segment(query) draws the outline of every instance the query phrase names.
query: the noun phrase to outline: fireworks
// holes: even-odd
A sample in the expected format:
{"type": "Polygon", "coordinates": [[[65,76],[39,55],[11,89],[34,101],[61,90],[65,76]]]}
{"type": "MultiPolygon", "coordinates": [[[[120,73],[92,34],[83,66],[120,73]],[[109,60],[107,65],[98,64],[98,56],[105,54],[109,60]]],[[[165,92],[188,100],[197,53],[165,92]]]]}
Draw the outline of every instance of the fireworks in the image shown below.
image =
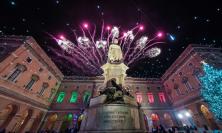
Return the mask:
{"type": "Polygon", "coordinates": [[[157,56],[161,53],[161,49],[156,46],[157,44],[164,43],[156,41],[163,36],[163,32],[158,32],[155,36],[151,38],[147,36],[143,35],[140,37],[138,37],[138,33],[143,30],[144,30],[144,26],[141,25],[120,34],[120,29],[115,26],[112,27],[107,25],[104,29],[104,23],[99,37],[96,37],[96,28],[91,33],[89,25],[90,24],[84,23],[82,29],[81,27],[82,35],[77,35],[74,31],[75,39],[74,43],[64,37],[63,35],[58,38],[52,36],[53,38],[63,50],[51,49],[59,56],[57,57],[61,58],[56,61],[61,61],[61,65],[64,61],[67,61],[66,66],[70,67],[70,69],[77,73],[80,73],[84,75],[91,76],[101,75],[102,71],[101,66],[106,63],[109,45],[112,43],[118,43],[122,49],[124,62],[129,67],[135,64],[139,60],[143,58],[152,58],[157,56]]]}
{"type": "Polygon", "coordinates": [[[153,48],[152,48],[148,50],[146,50],[148,51],[144,54],[151,58],[158,56],[161,52],[161,49],[156,47],[155,47],[153,48]]]}

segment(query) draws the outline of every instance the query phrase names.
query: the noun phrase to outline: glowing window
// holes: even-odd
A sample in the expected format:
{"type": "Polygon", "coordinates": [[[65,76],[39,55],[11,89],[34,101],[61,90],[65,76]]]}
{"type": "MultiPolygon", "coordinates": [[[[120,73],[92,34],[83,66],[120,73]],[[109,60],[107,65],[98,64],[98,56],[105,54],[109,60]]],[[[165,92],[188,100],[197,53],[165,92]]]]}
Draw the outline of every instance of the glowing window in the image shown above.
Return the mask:
{"type": "Polygon", "coordinates": [[[57,99],[57,103],[60,103],[64,100],[65,96],[65,92],[59,92],[57,99]]]}
{"type": "Polygon", "coordinates": [[[152,114],[151,117],[152,121],[159,121],[159,118],[157,114],[152,114]]]}
{"type": "Polygon", "coordinates": [[[83,99],[83,103],[87,104],[89,102],[91,94],[89,91],[85,91],[84,94],[83,99]]]}
{"type": "Polygon", "coordinates": [[[73,117],[73,115],[72,114],[68,114],[67,119],[68,121],[72,121],[73,117]]]}
{"type": "Polygon", "coordinates": [[[165,103],[166,101],[165,96],[163,92],[160,92],[159,95],[159,99],[161,103],[165,103]]]}
{"type": "Polygon", "coordinates": [[[142,94],[140,93],[136,93],[136,98],[138,103],[142,103],[142,94]]]}
{"type": "Polygon", "coordinates": [[[70,103],[76,103],[78,98],[78,93],[75,91],[73,91],[70,99],[70,103]]]}
{"type": "Polygon", "coordinates": [[[148,99],[149,104],[150,103],[154,103],[154,97],[152,93],[147,93],[148,99]]]}

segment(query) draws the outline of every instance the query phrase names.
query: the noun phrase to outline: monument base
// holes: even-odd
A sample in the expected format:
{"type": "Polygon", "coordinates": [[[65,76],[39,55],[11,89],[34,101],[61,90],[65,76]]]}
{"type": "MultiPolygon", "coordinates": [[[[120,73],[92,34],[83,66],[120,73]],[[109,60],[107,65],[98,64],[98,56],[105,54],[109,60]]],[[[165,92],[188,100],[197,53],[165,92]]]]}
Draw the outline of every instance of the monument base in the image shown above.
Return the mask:
{"type": "Polygon", "coordinates": [[[85,110],[85,116],[81,124],[80,133],[98,133],[102,132],[105,133],[118,133],[122,132],[127,133],[133,133],[131,132],[142,133],[147,132],[145,127],[144,116],[142,110],[137,107],[139,106],[127,104],[100,104],[98,105],[92,106],[85,110]]]}

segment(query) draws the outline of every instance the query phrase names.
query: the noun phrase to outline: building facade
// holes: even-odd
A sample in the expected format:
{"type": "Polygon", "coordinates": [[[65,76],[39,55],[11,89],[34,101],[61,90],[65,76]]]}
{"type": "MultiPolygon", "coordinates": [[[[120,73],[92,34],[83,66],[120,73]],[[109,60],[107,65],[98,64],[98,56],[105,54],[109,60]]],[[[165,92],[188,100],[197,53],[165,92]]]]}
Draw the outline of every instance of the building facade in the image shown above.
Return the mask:
{"type": "MultiPolygon", "coordinates": [[[[0,106],[0,126],[8,131],[14,131],[18,132],[44,130],[66,131],[65,129],[74,127],[78,121],[78,117],[89,104],[90,98],[98,96],[100,90],[104,88],[104,79],[102,76],[94,77],[64,76],[32,37],[27,37],[9,36],[0,38],[0,96],[1,103],[0,106]]],[[[189,45],[179,57],[159,79],[152,78],[146,79],[127,77],[125,80],[126,87],[130,89],[130,92],[141,106],[147,119],[147,128],[151,129],[152,127],[160,124],[167,128],[174,126],[181,126],[186,125],[200,127],[207,126],[211,129],[217,129],[221,128],[222,124],[214,118],[214,114],[210,112],[207,104],[201,96],[201,83],[198,76],[204,75],[201,62],[204,61],[221,69],[222,67],[222,58],[221,49],[212,48],[195,45],[189,45]]]]}
{"type": "Polygon", "coordinates": [[[35,41],[32,37],[9,36],[11,37],[0,37],[0,61],[0,102],[1,100],[0,109],[0,123],[1,129],[6,129],[6,131],[18,132],[33,131],[37,131],[40,125],[40,124],[48,110],[61,82],[63,75],[60,71],[47,55],[40,47],[35,41]]]}
{"type": "Polygon", "coordinates": [[[207,104],[201,95],[201,82],[199,78],[204,75],[203,66],[203,61],[208,63],[212,65],[217,68],[222,69],[222,56],[221,49],[205,47],[198,45],[189,45],[175,62],[171,66],[165,73],[161,78],[167,94],[171,101],[174,111],[178,118],[179,123],[183,125],[193,125],[198,127],[202,127],[203,125],[207,125],[211,129],[215,129],[222,128],[222,123],[214,118],[214,115],[210,112],[207,104]]]}

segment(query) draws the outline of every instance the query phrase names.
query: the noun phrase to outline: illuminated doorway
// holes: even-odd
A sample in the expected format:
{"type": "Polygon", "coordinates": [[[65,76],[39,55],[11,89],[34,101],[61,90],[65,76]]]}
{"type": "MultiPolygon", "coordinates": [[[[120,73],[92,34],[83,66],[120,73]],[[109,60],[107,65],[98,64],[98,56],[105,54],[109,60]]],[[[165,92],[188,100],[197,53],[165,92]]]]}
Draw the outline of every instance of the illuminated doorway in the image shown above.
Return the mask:
{"type": "Polygon", "coordinates": [[[209,110],[205,105],[201,105],[200,108],[201,111],[203,115],[211,129],[219,129],[219,128],[214,120],[213,116],[209,110]]]}

